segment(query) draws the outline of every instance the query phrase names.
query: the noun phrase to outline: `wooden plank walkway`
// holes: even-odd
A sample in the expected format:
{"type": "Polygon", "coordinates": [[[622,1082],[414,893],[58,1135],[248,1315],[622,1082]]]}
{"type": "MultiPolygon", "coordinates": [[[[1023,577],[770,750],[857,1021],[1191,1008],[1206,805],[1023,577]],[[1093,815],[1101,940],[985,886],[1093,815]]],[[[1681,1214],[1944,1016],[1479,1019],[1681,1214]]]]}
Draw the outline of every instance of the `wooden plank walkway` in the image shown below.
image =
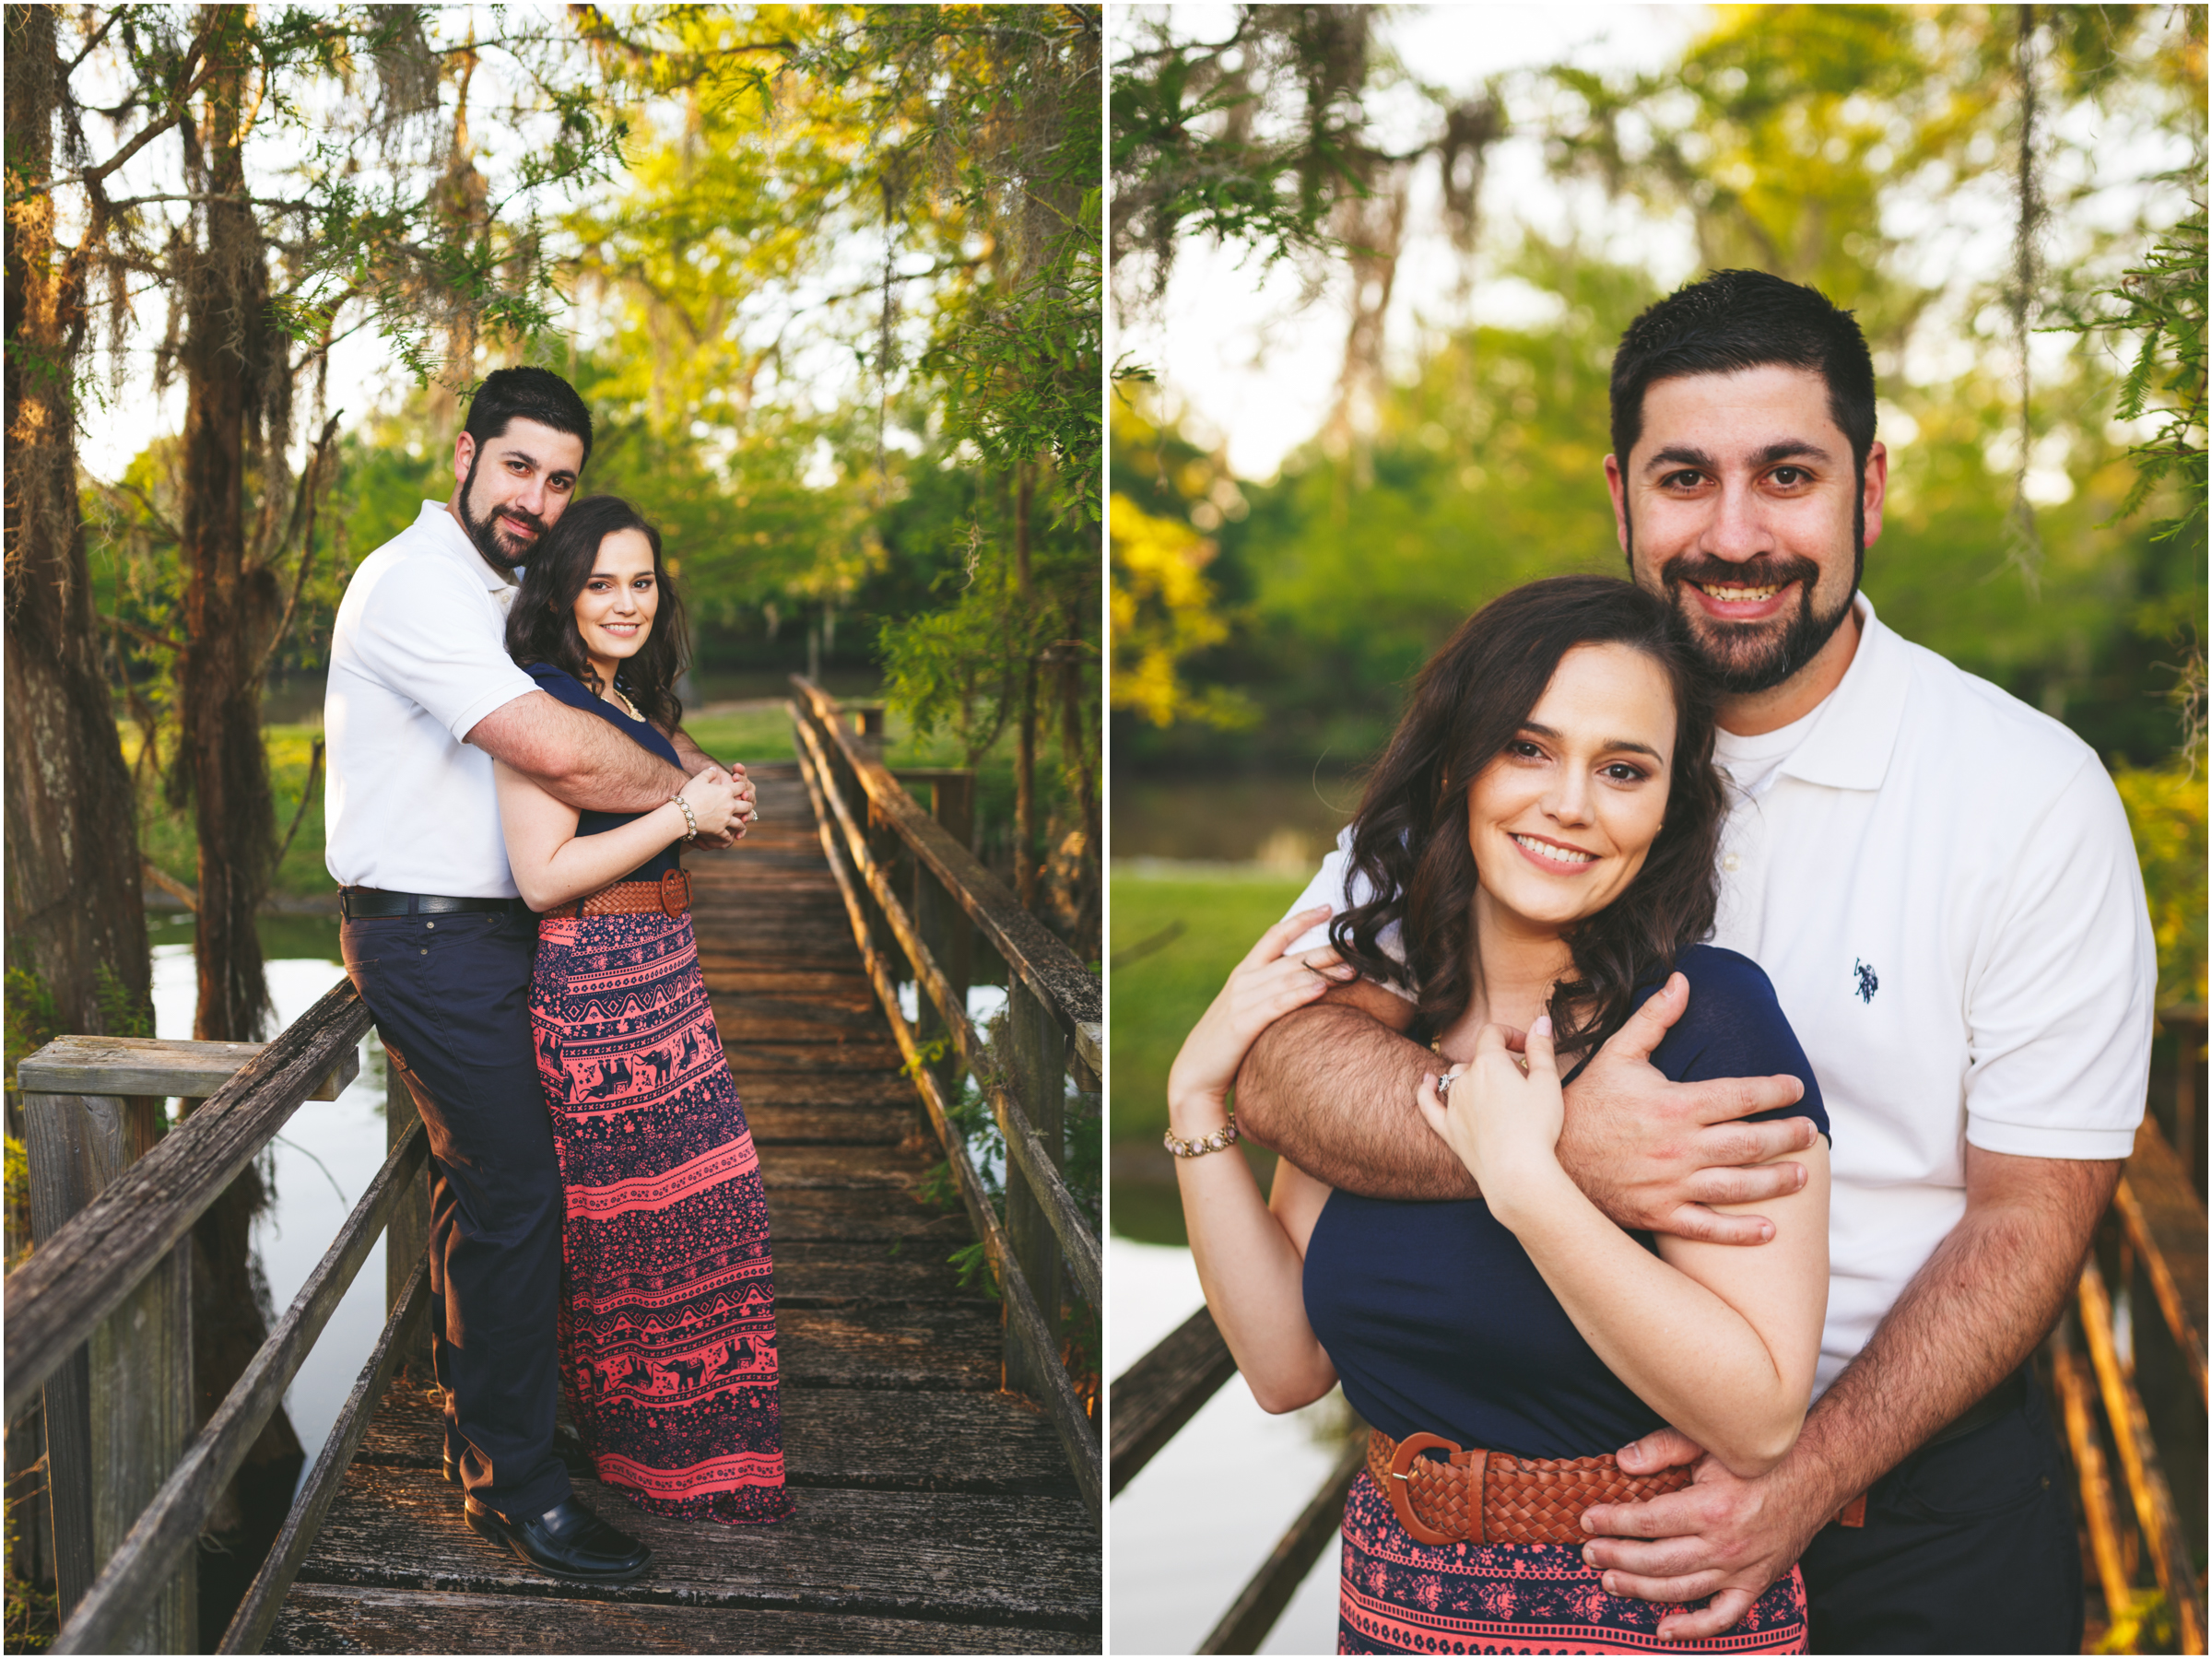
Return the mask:
{"type": "Polygon", "coordinates": [[[794,764],[757,766],[762,824],[732,853],[693,856],[696,925],[715,1013],[762,1160],[776,1263],[784,1449],[798,1514],[776,1528],[731,1528],[642,1514],[591,1481],[578,1482],[583,1500],[653,1545],[657,1560],[640,1582],[610,1590],[565,1583],[494,1547],[465,1526],[458,1489],[442,1483],[438,1413],[422,1371],[394,1380],[265,1648],[277,1653],[860,1653],[865,1652],[1098,1653],[1101,1641],[1100,1541],[1044,1413],[999,1391],[1001,1335],[997,1304],[960,1289],[945,1256],[969,1240],[963,1216],[925,1206],[917,1187],[937,1157],[866,979],[794,764]]]}

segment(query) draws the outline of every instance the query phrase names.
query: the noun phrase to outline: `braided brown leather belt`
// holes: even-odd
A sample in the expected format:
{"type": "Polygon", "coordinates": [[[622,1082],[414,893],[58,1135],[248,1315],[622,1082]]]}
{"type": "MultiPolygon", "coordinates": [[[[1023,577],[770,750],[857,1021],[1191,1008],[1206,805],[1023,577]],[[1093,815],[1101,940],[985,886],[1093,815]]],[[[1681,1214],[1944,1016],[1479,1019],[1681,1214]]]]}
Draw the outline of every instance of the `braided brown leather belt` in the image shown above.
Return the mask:
{"type": "Polygon", "coordinates": [[[667,872],[659,880],[618,883],[541,913],[546,918],[558,919],[622,913],[661,913],[672,918],[688,912],[692,899],[689,873],[679,869],[667,872]]]}
{"type": "MultiPolygon", "coordinates": [[[[1441,1436],[1421,1431],[1396,1441],[1381,1430],[1371,1429],[1366,1463],[1369,1475],[1386,1495],[1407,1535],[1425,1544],[1574,1544],[1588,1541],[1580,1524],[1583,1511],[1599,1504],[1637,1502],[1684,1489],[1692,1483],[1692,1468],[1680,1465],[1643,1477],[1623,1472],[1611,1453],[1574,1459],[1534,1459],[1462,1447],[1441,1436]],[[1447,1452],[1448,1462],[1418,1455],[1431,1448],[1447,1452]]],[[[1865,1494],[1847,1503],[1834,1520],[1850,1528],[1865,1525],[1865,1494]]]]}
{"type": "Polygon", "coordinates": [[[1401,1524],[1417,1541],[1433,1545],[1453,1543],[1579,1544],[1587,1540],[1580,1524],[1583,1512],[1596,1504],[1638,1501],[1682,1489],[1690,1484],[1691,1468],[1678,1465],[1644,1477],[1624,1473],[1612,1454],[1558,1460],[1519,1458],[1503,1453],[1465,1449],[1441,1436],[1422,1431],[1396,1441],[1379,1430],[1371,1430],[1367,1471],[1387,1495],[1401,1524]],[[1449,1462],[1418,1455],[1431,1447],[1449,1453],[1449,1462]]]}

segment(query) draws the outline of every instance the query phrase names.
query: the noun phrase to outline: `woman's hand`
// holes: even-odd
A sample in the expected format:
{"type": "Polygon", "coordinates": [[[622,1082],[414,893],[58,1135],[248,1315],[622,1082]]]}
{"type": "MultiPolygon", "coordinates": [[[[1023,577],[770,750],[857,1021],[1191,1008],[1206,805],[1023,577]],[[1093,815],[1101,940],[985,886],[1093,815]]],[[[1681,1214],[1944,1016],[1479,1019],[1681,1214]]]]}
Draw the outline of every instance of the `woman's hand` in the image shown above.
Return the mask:
{"type": "Polygon", "coordinates": [[[700,835],[719,835],[728,829],[739,813],[740,802],[733,777],[720,767],[707,766],[685,784],[679,797],[690,806],[700,835]]]}
{"type": "Polygon", "coordinates": [[[1261,1032],[1284,1015],[1317,1000],[1329,987],[1358,977],[1331,947],[1283,956],[1284,947],[1330,913],[1331,906],[1324,905],[1293,914],[1265,933],[1235,970],[1186,1040],[1171,1069],[1168,1088],[1171,1129],[1181,1138],[1197,1138],[1221,1128],[1228,1121],[1227,1098],[1243,1058],[1261,1032]]]}
{"type": "Polygon", "coordinates": [[[1564,1121],[1564,1104],[1548,1015],[1535,1020],[1525,1039],[1525,1060],[1511,1052],[1508,1029],[1495,1024],[1485,1026],[1477,1036],[1474,1060],[1449,1068],[1450,1088],[1440,1099],[1435,1077],[1424,1076],[1418,1090],[1418,1108],[1433,1131],[1454,1150],[1487,1196],[1528,1190],[1533,1177],[1559,1174],[1556,1148],[1564,1121]]]}

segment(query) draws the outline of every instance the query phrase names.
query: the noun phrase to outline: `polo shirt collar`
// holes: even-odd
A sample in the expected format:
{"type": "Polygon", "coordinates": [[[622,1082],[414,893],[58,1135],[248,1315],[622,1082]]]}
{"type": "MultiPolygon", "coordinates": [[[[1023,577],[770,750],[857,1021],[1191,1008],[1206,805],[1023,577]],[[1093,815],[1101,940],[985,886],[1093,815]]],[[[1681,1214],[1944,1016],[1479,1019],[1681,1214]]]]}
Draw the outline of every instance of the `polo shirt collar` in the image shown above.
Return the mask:
{"type": "Polygon", "coordinates": [[[481,554],[449,511],[444,501],[424,500],[415,527],[427,533],[441,550],[463,562],[495,598],[512,592],[517,584],[514,578],[495,569],[481,554]]]}
{"type": "Polygon", "coordinates": [[[1877,619],[1871,601],[1862,594],[1854,600],[1861,620],[1861,639],[1844,677],[1824,702],[1814,728],[1782,764],[1781,774],[1828,787],[1873,791],[1881,787],[1904,717],[1910,681],[1910,657],[1902,640],[1877,619]]]}

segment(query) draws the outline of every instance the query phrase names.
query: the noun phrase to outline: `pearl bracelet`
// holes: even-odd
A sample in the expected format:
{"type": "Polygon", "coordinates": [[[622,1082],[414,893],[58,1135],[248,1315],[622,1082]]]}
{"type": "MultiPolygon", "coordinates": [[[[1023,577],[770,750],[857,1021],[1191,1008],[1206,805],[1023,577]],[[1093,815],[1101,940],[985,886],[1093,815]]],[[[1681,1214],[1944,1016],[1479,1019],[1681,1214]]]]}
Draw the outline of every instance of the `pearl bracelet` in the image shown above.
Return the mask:
{"type": "Polygon", "coordinates": [[[680,795],[671,797],[671,803],[677,806],[688,826],[688,832],[685,840],[695,841],[700,832],[698,822],[693,810],[688,802],[680,795]]]}
{"type": "Polygon", "coordinates": [[[1198,1158],[1225,1148],[1239,1140],[1239,1133],[1233,1118],[1222,1127],[1207,1135],[1191,1140],[1179,1140],[1171,1130],[1163,1134],[1163,1145],[1171,1154],[1180,1159],[1198,1158]]]}

